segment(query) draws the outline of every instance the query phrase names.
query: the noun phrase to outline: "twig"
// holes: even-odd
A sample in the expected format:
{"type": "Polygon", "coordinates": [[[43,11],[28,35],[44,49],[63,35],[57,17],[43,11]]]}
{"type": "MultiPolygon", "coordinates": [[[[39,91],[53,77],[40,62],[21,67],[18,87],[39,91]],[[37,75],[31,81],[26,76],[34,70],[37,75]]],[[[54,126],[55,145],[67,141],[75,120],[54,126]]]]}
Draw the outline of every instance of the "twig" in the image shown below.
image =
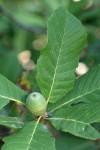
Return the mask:
{"type": "Polygon", "coordinates": [[[41,124],[42,122],[46,127],[47,125],[47,127],[52,134],[54,138],[55,137],[56,138],[60,136],[60,132],[55,128],[54,127],[49,121],[50,120],[41,120],[41,124]]]}
{"type": "Polygon", "coordinates": [[[32,25],[32,26],[24,24],[18,20],[16,18],[13,14],[12,16],[12,12],[11,14],[10,11],[5,8],[1,5],[0,6],[0,13],[4,14],[6,16],[13,22],[19,26],[19,27],[34,33],[39,34],[45,33],[45,30],[42,28],[37,27],[32,25]]]}

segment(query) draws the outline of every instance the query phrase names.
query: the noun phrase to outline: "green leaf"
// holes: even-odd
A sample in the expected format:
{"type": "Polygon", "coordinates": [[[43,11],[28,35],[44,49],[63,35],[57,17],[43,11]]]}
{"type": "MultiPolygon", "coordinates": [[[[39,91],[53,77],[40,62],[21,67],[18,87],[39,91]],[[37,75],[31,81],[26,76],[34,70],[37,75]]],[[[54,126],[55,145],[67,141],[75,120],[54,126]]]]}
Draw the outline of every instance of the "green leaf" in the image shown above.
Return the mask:
{"type": "Polygon", "coordinates": [[[26,92],[19,88],[6,78],[4,76],[0,75],[0,97],[3,98],[15,101],[19,102],[23,102],[24,104],[27,94],[26,92]]]}
{"type": "Polygon", "coordinates": [[[90,123],[88,124],[96,122],[100,122],[100,102],[93,102],[91,103],[82,103],[72,106],[74,105],[70,106],[61,108],[60,111],[58,110],[53,113],[53,116],[56,117],[61,117],[59,118],[63,117],[69,119],[80,121],[84,122],[85,123],[90,123]]]}
{"type": "MultiPolygon", "coordinates": [[[[95,102],[93,103],[88,103],[90,104],[83,103],[72,106],[67,107],[63,107],[63,108],[54,112],[53,115],[54,118],[52,123],[56,126],[54,122],[55,121],[58,126],[60,130],[67,131],[77,136],[78,136],[90,139],[97,139],[100,134],[100,133],[97,132],[90,124],[94,122],[100,122],[100,102],[95,102]],[[57,123],[58,121],[61,123],[57,123]],[[63,124],[63,128],[62,126],[63,124]],[[83,130],[84,128],[84,132],[83,130]],[[92,134],[93,132],[93,136],[92,134]],[[56,121],[57,119],[57,122],[56,121]]],[[[52,120],[51,118],[50,120],[52,120]]]]}
{"type": "Polygon", "coordinates": [[[100,80],[100,65],[97,66],[97,67],[93,69],[83,76],[77,80],[73,89],[73,90],[66,94],[66,95],[63,99],[52,106],[52,107],[49,105],[51,107],[47,108],[52,110],[50,112],[53,117],[54,118],[50,119],[54,126],[64,131],[69,132],[77,136],[78,136],[89,139],[94,139],[100,138],[100,133],[93,128],[90,124],[94,122],[100,122],[100,80]]]}
{"type": "Polygon", "coordinates": [[[99,133],[89,124],[96,122],[100,122],[100,102],[93,102],[91,103],[82,103],[75,105],[70,106],[61,108],[59,112],[59,110],[54,111],[54,113],[52,114],[54,118],[50,119],[51,121],[54,125],[54,126],[58,125],[59,129],[64,130],[62,131],[67,131],[77,136],[78,136],[90,139],[97,139],[100,134],[100,133],[99,133]],[[56,122],[56,124],[54,123],[56,122]],[[93,132],[93,136],[92,134],[93,132]],[[52,121],[53,119],[53,122],[52,121]],[[59,122],[61,123],[58,123],[59,122]]]}
{"type": "Polygon", "coordinates": [[[58,102],[52,105],[49,105],[48,110],[48,111],[52,112],[63,107],[66,107],[70,105],[70,104],[74,104],[80,101],[83,102],[90,103],[95,102],[99,102],[100,100],[100,65],[98,65],[98,66],[92,69],[87,73],[78,79],[75,84],[73,89],[69,92],[67,93],[65,97],[58,102]]]}
{"type": "Polygon", "coordinates": [[[48,22],[48,42],[47,47],[43,49],[40,57],[37,64],[37,80],[43,94],[47,100],[47,102],[51,102],[53,103],[57,101],[62,98],[65,94],[73,88],[74,80],[75,76],[74,75],[75,68],[77,67],[80,53],[83,48],[84,43],[86,38],[86,34],[84,29],[82,26],[81,22],[62,7],[60,7],[54,12],[48,22]]]}
{"type": "Polygon", "coordinates": [[[10,117],[2,115],[0,115],[0,125],[6,126],[7,127],[16,129],[21,128],[22,128],[24,124],[21,120],[20,118],[16,117],[10,117]]]}
{"type": "Polygon", "coordinates": [[[26,124],[23,129],[20,130],[16,133],[8,137],[4,138],[4,143],[5,141],[4,147],[3,145],[2,150],[10,150],[8,149],[12,150],[14,149],[17,150],[44,150],[48,149],[49,150],[55,150],[54,138],[52,136],[45,125],[41,124],[37,124],[37,122],[30,122],[26,124]]]}
{"type": "Polygon", "coordinates": [[[74,119],[69,119],[69,118],[67,119],[58,117],[56,118],[51,118],[49,119],[52,123],[58,130],[62,130],[63,131],[68,132],[77,136],[88,139],[95,140],[99,138],[100,138],[100,134],[99,132],[94,129],[96,128],[94,128],[90,125],[89,124],[84,122],[85,121],[81,122],[83,121],[78,121],[74,119]]]}
{"type": "Polygon", "coordinates": [[[0,96],[0,110],[6,105],[9,103],[9,100],[4,98],[1,98],[0,96]]]}
{"type": "Polygon", "coordinates": [[[95,146],[95,143],[89,140],[80,138],[67,133],[66,134],[64,133],[60,135],[61,136],[57,138],[56,141],[56,150],[97,150],[95,146]]]}

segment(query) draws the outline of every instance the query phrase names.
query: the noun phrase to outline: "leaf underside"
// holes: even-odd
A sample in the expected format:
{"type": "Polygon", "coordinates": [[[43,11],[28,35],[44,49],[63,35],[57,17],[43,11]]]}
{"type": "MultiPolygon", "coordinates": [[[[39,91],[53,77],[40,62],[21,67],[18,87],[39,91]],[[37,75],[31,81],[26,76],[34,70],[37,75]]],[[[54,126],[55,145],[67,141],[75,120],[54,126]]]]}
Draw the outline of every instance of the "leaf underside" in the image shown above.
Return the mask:
{"type": "Polygon", "coordinates": [[[20,130],[16,133],[8,137],[4,138],[4,143],[5,141],[4,147],[3,145],[2,150],[47,150],[45,149],[51,150],[55,150],[55,143],[54,139],[51,134],[48,130],[46,126],[42,124],[39,123],[37,126],[37,128],[35,128],[36,124],[36,122],[30,122],[26,124],[23,129],[20,130]]]}
{"type": "Polygon", "coordinates": [[[43,49],[40,57],[37,64],[37,80],[40,87],[43,95],[44,95],[48,102],[52,102],[53,103],[59,100],[69,91],[73,88],[74,81],[75,75],[74,77],[74,72],[78,64],[79,56],[80,52],[83,48],[84,43],[86,38],[86,34],[84,29],[82,26],[81,22],[75,17],[68,12],[62,7],[60,7],[55,11],[51,17],[48,22],[48,42],[47,47],[43,49]]]}

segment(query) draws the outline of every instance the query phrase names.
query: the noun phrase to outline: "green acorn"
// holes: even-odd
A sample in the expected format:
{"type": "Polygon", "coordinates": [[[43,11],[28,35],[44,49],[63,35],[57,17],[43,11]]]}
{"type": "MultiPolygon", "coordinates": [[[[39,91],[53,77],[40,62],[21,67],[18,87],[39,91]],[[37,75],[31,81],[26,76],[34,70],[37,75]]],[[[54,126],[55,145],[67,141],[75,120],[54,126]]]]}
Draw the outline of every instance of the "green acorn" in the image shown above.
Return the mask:
{"type": "Polygon", "coordinates": [[[26,105],[31,112],[36,116],[40,116],[41,115],[45,112],[47,104],[45,98],[42,96],[43,95],[37,92],[32,92],[34,93],[29,94],[26,100],[26,105]]]}

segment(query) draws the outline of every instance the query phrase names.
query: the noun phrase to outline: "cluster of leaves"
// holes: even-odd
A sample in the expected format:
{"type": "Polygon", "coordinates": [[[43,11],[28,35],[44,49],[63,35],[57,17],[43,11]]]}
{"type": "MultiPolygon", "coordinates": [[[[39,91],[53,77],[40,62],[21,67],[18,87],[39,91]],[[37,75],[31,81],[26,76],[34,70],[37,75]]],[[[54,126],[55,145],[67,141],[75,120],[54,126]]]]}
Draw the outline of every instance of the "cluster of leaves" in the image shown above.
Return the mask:
{"type": "MultiPolygon", "coordinates": [[[[75,81],[75,77],[74,73],[76,68],[78,64],[79,58],[80,53],[83,48],[86,38],[86,33],[84,28],[81,23],[77,18],[72,15],[62,7],[60,7],[54,12],[48,21],[48,43],[46,47],[42,50],[41,55],[37,63],[37,81],[42,93],[47,101],[47,112],[50,117],[46,118],[42,118],[42,116],[26,123],[18,117],[8,117],[0,114],[0,124],[14,129],[19,129],[13,134],[8,137],[4,138],[4,143],[2,149],[6,150],[15,148],[16,149],[22,149],[26,150],[31,149],[42,150],[46,149],[51,150],[59,149],[58,146],[55,146],[55,139],[52,132],[49,131],[48,127],[44,124],[42,122],[46,121],[52,124],[55,128],[55,129],[70,133],[76,136],[81,137],[87,139],[95,140],[100,138],[100,134],[91,124],[95,122],[100,122],[100,117],[99,113],[100,109],[99,101],[100,97],[100,65],[99,65],[90,71],[86,74],[75,81]]],[[[10,100],[15,101],[21,103],[25,105],[25,101],[28,93],[20,89],[10,81],[6,78],[0,74],[0,109],[4,107],[10,100]]],[[[76,146],[76,150],[81,148],[76,146]]],[[[79,140],[80,146],[82,142],[79,140]]],[[[91,145],[87,145],[86,147],[90,146],[91,145]]]]}
{"type": "Polygon", "coordinates": [[[23,70],[23,69],[19,64],[17,58],[18,53],[23,50],[28,49],[32,52],[32,57],[35,62],[36,63],[39,56],[39,51],[36,51],[32,44],[34,40],[38,39],[43,35],[45,34],[46,24],[48,15],[50,15],[57,7],[62,5],[73,14],[82,21],[86,28],[88,35],[88,48],[86,47],[88,54],[85,58],[83,56],[82,61],[84,61],[90,67],[97,64],[98,63],[100,63],[100,59],[99,58],[100,52],[98,51],[99,45],[100,35],[99,37],[100,29],[99,31],[100,21],[99,15],[100,13],[99,4],[100,0],[82,0],[78,2],[74,2],[74,0],[61,0],[63,1],[57,0],[56,1],[50,0],[51,1],[45,0],[42,1],[38,0],[25,0],[21,1],[15,0],[16,1],[9,0],[9,2],[6,0],[1,0],[0,3],[0,13],[1,11],[0,18],[0,57],[1,55],[0,62],[0,73],[2,74],[15,83],[23,70]],[[13,58],[15,60],[13,64],[12,62],[13,58]],[[11,72],[15,75],[11,76],[11,72]],[[16,67],[16,74],[14,74],[15,70],[16,67]],[[1,8],[2,5],[2,10],[1,8]],[[30,31],[32,32],[27,32],[30,31]]]}

